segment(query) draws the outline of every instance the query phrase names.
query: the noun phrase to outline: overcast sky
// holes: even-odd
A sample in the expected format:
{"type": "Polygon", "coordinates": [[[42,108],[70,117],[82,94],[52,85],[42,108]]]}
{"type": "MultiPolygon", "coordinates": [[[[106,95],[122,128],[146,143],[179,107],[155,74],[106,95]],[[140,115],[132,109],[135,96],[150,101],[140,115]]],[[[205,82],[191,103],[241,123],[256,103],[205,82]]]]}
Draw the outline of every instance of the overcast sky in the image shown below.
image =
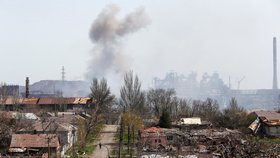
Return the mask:
{"type": "MultiPolygon", "coordinates": [[[[89,31],[93,22],[101,11],[109,4],[115,4],[121,9],[118,15],[120,18],[139,7],[144,7],[146,14],[150,17],[151,23],[147,26],[132,34],[125,37],[121,42],[123,51],[129,61],[128,69],[133,69],[139,76],[145,88],[151,86],[153,76],[164,77],[166,73],[172,70],[186,75],[193,71],[201,75],[205,72],[212,73],[217,71],[228,85],[228,77],[231,76],[233,89],[237,87],[236,81],[244,76],[246,77],[239,87],[243,89],[272,88],[272,37],[276,36],[278,40],[278,47],[280,51],[280,0],[274,0],[156,0],[142,0],[134,1],[128,0],[124,1],[86,0],[81,1],[73,0],[0,0],[0,81],[12,84],[24,84],[25,77],[29,75],[31,83],[46,79],[61,79],[61,67],[65,66],[67,80],[83,80],[90,61],[89,53],[95,45],[89,40],[89,31]]],[[[122,84],[118,76],[106,76],[114,88],[122,84]]],[[[277,68],[280,72],[279,63],[277,68]]]]}

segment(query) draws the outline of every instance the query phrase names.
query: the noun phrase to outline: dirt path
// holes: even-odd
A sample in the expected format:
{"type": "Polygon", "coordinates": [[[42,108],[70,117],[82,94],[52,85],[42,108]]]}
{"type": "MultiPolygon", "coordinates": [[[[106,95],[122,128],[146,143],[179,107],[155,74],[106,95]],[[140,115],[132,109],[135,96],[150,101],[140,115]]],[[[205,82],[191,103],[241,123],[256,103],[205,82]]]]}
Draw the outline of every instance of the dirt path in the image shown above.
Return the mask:
{"type": "Polygon", "coordinates": [[[108,151],[110,152],[112,148],[113,147],[109,144],[115,143],[114,137],[116,133],[118,125],[105,125],[105,126],[101,133],[99,138],[100,140],[96,142],[97,146],[94,151],[92,156],[90,157],[95,158],[108,158],[108,151]],[[102,143],[101,148],[100,150],[99,143],[102,143]]]}

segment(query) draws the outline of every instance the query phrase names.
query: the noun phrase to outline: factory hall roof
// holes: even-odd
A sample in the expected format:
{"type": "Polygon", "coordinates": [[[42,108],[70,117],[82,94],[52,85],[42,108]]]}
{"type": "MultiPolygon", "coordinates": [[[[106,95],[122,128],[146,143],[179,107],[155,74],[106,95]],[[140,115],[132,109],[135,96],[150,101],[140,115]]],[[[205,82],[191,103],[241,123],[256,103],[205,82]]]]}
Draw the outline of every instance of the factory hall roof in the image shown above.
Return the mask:
{"type": "Polygon", "coordinates": [[[90,103],[95,100],[94,99],[85,97],[83,98],[78,97],[76,98],[72,98],[56,97],[38,98],[23,98],[10,97],[0,100],[1,105],[2,104],[9,105],[21,104],[30,105],[37,105],[35,104],[42,105],[47,105],[70,104],[81,104],[81,105],[90,103]]]}

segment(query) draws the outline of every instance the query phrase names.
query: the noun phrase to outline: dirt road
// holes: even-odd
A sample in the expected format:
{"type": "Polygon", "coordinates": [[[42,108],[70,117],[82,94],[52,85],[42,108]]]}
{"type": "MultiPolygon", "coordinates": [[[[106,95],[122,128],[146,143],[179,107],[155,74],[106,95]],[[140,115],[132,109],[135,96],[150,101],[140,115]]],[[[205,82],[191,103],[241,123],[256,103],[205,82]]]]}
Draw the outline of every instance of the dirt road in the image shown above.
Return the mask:
{"type": "Polygon", "coordinates": [[[92,156],[90,157],[95,158],[108,158],[108,152],[110,152],[112,148],[111,143],[115,143],[114,137],[116,133],[118,125],[105,125],[105,126],[101,133],[99,138],[100,140],[96,142],[97,146],[94,151],[92,156]],[[101,147],[100,149],[99,143],[101,143],[101,147]]]}

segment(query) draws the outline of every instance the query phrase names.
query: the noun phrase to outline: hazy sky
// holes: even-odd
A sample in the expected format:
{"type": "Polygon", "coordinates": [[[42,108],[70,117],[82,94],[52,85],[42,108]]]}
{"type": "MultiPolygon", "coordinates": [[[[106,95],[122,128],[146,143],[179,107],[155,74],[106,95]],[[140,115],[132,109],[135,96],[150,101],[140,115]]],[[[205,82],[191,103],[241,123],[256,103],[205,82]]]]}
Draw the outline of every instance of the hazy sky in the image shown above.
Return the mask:
{"type": "MultiPolygon", "coordinates": [[[[94,20],[105,7],[110,4],[115,4],[121,9],[118,15],[120,18],[139,7],[143,7],[151,22],[148,26],[124,38],[121,42],[124,54],[130,63],[128,69],[132,69],[139,75],[144,87],[151,86],[152,78],[157,76],[162,77],[168,72],[172,70],[185,74],[195,71],[200,75],[205,72],[211,73],[218,72],[227,84],[230,75],[233,88],[237,87],[236,80],[246,76],[245,80],[241,84],[241,89],[258,88],[272,88],[272,37],[276,36],[278,40],[278,59],[280,59],[280,0],[274,0],[156,0],[140,0],[134,1],[128,0],[124,1],[86,0],[81,1],[73,0],[0,0],[0,81],[12,84],[24,84],[25,77],[29,75],[31,83],[45,79],[61,79],[61,67],[65,66],[67,80],[74,80],[83,79],[88,67],[90,60],[89,52],[95,47],[89,38],[89,30],[94,20]]],[[[122,84],[116,76],[109,75],[108,79],[114,88],[122,84]]],[[[278,66],[279,73],[280,60],[278,66]]]]}

